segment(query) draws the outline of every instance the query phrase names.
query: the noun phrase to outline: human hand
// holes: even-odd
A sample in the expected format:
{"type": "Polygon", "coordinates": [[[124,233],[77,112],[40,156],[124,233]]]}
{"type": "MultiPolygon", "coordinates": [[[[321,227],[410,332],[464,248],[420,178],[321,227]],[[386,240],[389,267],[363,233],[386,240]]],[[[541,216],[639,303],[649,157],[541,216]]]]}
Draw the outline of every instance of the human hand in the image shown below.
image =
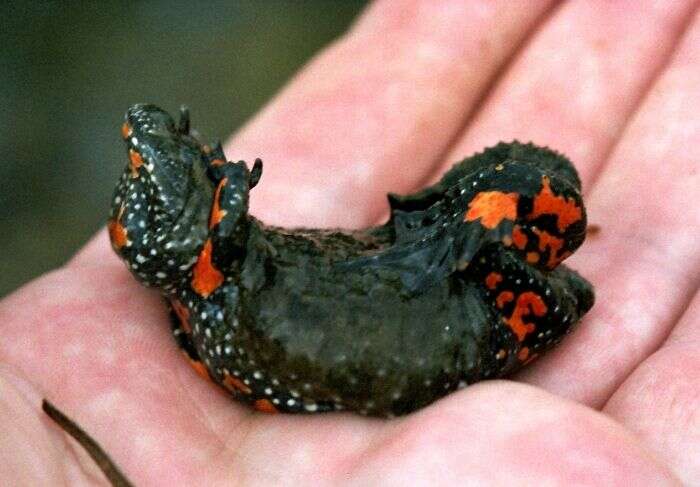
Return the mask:
{"type": "Polygon", "coordinates": [[[693,200],[700,189],[700,23],[696,1],[654,2],[570,2],[554,7],[545,0],[522,2],[382,1],[371,7],[347,35],[319,56],[226,146],[229,159],[263,157],[266,162],[264,180],[252,193],[252,213],[271,224],[358,227],[383,220],[386,191],[408,192],[438,178],[451,164],[490,144],[515,138],[550,146],[572,158],[581,174],[590,222],[601,227],[568,262],[596,286],[597,304],[569,338],[518,376],[525,384],[490,380],[461,390],[410,416],[387,421],[342,414],[303,416],[259,414],[235,402],[191,371],[170,337],[168,318],[159,296],[140,287],[111,250],[103,231],[67,265],[23,288],[0,303],[3,339],[0,343],[0,484],[93,483],[102,478],[93,463],[40,413],[40,397],[47,396],[92,434],[136,485],[337,484],[596,483],[637,485],[700,481],[700,297],[698,293],[700,206],[693,200]]]}

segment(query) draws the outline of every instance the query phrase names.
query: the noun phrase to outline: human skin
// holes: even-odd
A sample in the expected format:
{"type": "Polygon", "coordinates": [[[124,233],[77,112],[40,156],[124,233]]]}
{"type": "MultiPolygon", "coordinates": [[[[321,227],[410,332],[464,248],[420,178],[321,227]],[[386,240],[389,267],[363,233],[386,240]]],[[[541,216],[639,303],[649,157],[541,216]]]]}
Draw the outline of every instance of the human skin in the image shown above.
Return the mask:
{"type": "Polygon", "coordinates": [[[501,140],[530,140],[568,154],[580,171],[590,223],[600,227],[568,263],[596,285],[597,304],[563,343],[512,380],[487,381],[463,389],[414,414],[390,421],[364,418],[352,414],[266,415],[240,405],[191,371],[170,337],[168,315],[157,293],[140,287],[113,253],[103,230],[66,265],[16,291],[0,303],[0,416],[0,485],[91,485],[105,480],[90,459],[40,412],[40,399],[46,396],[90,432],[136,485],[275,485],[313,483],[317,485],[571,484],[654,485],[700,483],[700,204],[700,19],[697,2],[577,1],[554,5],[548,1],[390,1],[374,3],[343,38],[324,51],[225,146],[230,160],[265,158],[265,177],[252,194],[251,213],[270,224],[359,227],[381,221],[387,215],[386,191],[409,192],[437,179],[454,161],[501,140]]]}

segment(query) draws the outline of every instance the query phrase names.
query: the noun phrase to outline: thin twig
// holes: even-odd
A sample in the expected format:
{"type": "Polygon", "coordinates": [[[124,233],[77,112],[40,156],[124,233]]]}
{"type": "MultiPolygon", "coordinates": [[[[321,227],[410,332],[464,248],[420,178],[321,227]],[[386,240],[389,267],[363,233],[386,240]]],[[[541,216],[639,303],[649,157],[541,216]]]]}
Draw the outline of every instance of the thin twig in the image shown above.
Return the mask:
{"type": "Polygon", "coordinates": [[[108,479],[112,486],[117,487],[133,487],[133,484],[129,481],[95,440],[91,437],[72,420],[65,415],[46,399],[42,399],[42,409],[56,424],[79,443],[96,463],[108,479]]]}

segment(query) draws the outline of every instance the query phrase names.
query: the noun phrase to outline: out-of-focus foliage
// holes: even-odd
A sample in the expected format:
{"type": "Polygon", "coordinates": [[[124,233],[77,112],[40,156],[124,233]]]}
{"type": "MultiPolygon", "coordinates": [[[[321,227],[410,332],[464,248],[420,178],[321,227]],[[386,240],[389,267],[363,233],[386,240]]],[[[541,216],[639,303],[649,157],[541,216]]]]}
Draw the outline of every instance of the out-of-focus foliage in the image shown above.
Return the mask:
{"type": "Polygon", "coordinates": [[[345,30],[364,5],[364,1],[303,1],[139,2],[5,2],[0,8],[0,249],[0,297],[31,278],[64,263],[104,222],[113,186],[125,160],[119,130],[125,108],[136,102],[153,102],[175,113],[182,102],[190,107],[196,127],[205,134],[224,139],[265,103],[306,60],[345,30]]]}

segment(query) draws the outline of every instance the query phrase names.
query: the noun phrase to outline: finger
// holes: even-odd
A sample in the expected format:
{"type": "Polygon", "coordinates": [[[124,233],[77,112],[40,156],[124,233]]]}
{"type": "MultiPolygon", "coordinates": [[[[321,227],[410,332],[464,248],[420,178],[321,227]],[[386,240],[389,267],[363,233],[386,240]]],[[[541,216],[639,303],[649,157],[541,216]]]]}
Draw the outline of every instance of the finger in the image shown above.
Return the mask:
{"type": "Polygon", "coordinates": [[[668,58],[697,2],[693,0],[659,3],[651,0],[639,2],[610,2],[602,1],[570,2],[565,4],[547,21],[492,94],[435,176],[436,178],[455,161],[502,140],[518,139],[552,147],[570,157],[580,171],[585,188],[619,136],[636,105],[668,58]]]}
{"type": "Polygon", "coordinates": [[[601,231],[587,242],[572,259],[573,265],[596,286],[597,304],[575,334],[524,375],[527,379],[552,391],[595,405],[602,405],[633,368],[657,348],[670,331],[698,285],[700,266],[697,230],[700,226],[700,207],[695,200],[700,184],[700,113],[696,110],[700,103],[700,16],[696,16],[671,63],[639,109],[591,193],[588,202],[590,219],[600,225],[601,231]]]}
{"type": "Polygon", "coordinates": [[[268,223],[319,226],[358,226],[374,221],[384,207],[387,190],[406,191],[426,177],[435,159],[454,137],[464,119],[502,65],[513,53],[550,5],[551,1],[513,2],[404,0],[376,2],[360,19],[356,26],[340,41],[326,50],[299,74],[282,93],[278,96],[227,145],[227,156],[232,159],[261,157],[265,162],[263,180],[251,196],[252,213],[268,223]]]}
{"type": "Polygon", "coordinates": [[[582,406],[555,398],[541,390],[519,384],[499,381],[479,384],[445,399],[433,406],[386,428],[386,433],[340,475],[350,475],[356,485],[521,485],[596,485],[603,477],[609,485],[668,485],[674,483],[667,469],[642,448],[637,440],[617,424],[602,415],[582,406]]]}
{"type": "Polygon", "coordinates": [[[695,298],[672,333],[659,350],[642,363],[620,387],[605,406],[604,411],[634,432],[688,486],[700,480],[700,293],[696,293],[695,298]]]}

